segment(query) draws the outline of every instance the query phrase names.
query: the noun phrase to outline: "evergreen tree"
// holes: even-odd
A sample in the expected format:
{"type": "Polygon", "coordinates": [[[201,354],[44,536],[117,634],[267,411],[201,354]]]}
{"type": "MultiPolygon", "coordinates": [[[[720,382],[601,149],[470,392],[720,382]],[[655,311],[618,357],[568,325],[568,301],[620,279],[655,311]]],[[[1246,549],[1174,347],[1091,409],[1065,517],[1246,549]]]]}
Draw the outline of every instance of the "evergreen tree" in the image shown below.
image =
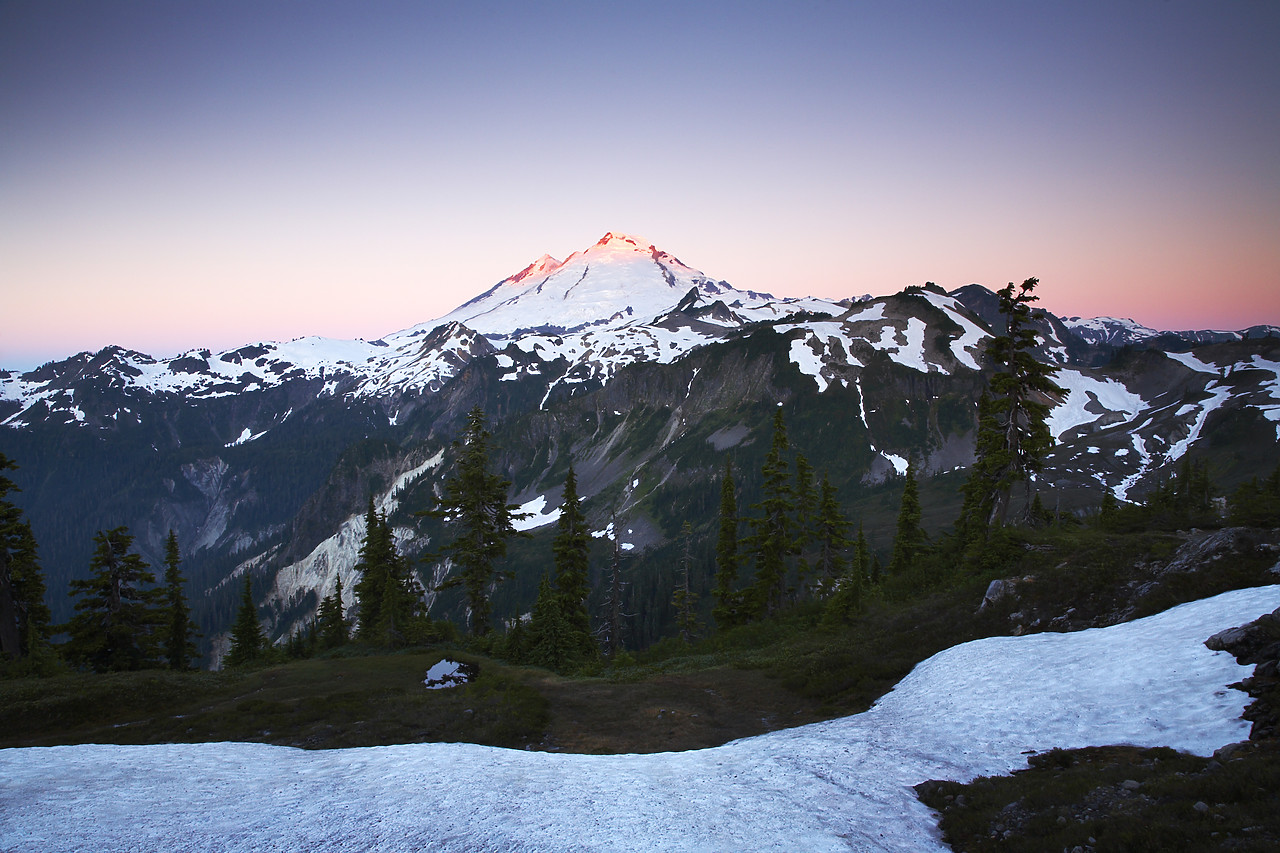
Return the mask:
{"type": "Polygon", "coordinates": [[[1116,522],[1119,509],[1119,504],[1112,490],[1104,487],[1103,495],[1097,521],[1098,526],[1105,530],[1112,529],[1116,522]]]}
{"type": "Polygon", "coordinates": [[[914,471],[914,464],[909,461],[905,476],[904,490],[901,501],[892,554],[888,570],[892,577],[903,577],[915,568],[917,557],[925,541],[925,535],[921,525],[922,513],[914,471]]]}
{"type": "Polygon", "coordinates": [[[614,516],[611,527],[612,531],[613,554],[610,564],[610,581],[606,604],[606,618],[604,626],[605,636],[605,647],[610,658],[615,657],[623,647],[623,609],[622,605],[623,587],[621,568],[621,552],[617,535],[617,522],[614,516]]]}
{"type": "Polygon", "coordinates": [[[191,669],[191,660],[198,654],[194,640],[199,634],[189,615],[189,609],[183,587],[185,580],[179,569],[181,558],[176,533],[171,529],[166,540],[165,561],[165,582],[167,606],[166,623],[162,638],[165,658],[169,668],[177,670],[191,669]]]}
{"type": "Polygon", "coordinates": [[[21,510],[8,500],[8,493],[18,489],[3,472],[17,468],[16,464],[0,452],[0,661],[24,661],[23,666],[12,670],[26,672],[42,668],[34,665],[51,660],[49,644],[51,612],[45,601],[46,589],[38,560],[36,542],[21,510]]]}
{"type": "Polygon", "coordinates": [[[693,559],[692,548],[693,531],[690,522],[685,521],[682,528],[682,536],[684,543],[680,580],[675,590],[672,602],[677,610],[677,625],[684,643],[690,643],[695,638],[698,626],[696,608],[698,596],[691,588],[690,579],[693,559]]]}
{"type": "Polygon", "coordinates": [[[407,561],[398,553],[391,528],[384,514],[377,513],[371,496],[365,517],[366,531],[356,568],[362,578],[354,585],[359,614],[357,636],[361,641],[394,648],[404,645],[411,622],[418,614],[421,591],[407,561]]]}
{"type": "Polygon", "coordinates": [[[752,584],[744,593],[744,608],[751,617],[758,618],[774,614],[785,602],[787,589],[788,559],[795,551],[794,526],[792,516],[794,510],[793,491],[789,481],[786,454],[790,446],[782,413],[780,408],[775,415],[771,447],[762,466],[762,500],[752,508],[761,511],[762,516],[748,521],[753,532],[746,542],[755,566],[755,577],[752,584]]]}
{"type": "Polygon", "coordinates": [[[70,593],[81,598],[75,605],[76,614],[64,628],[70,637],[62,650],[71,663],[99,672],[143,669],[155,665],[158,648],[158,628],[163,619],[162,590],[142,587],[155,583],[155,577],[141,557],[130,552],[134,538],[124,526],[94,535],[95,549],[90,566],[91,578],[70,581],[70,593]]]}
{"type": "Polygon", "coordinates": [[[869,553],[868,544],[864,534],[863,525],[859,523],[858,535],[854,545],[853,569],[863,584],[868,581],[874,583],[878,582],[878,568],[873,575],[872,563],[869,553]]]}
{"type": "Polygon", "coordinates": [[[739,523],[735,485],[733,478],[731,461],[727,457],[722,480],[716,559],[717,570],[716,575],[715,604],[711,613],[718,626],[724,628],[743,623],[743,595],[736,589],[740,564],[738,544],[738,531],[739,523]]]}
{"type": "Polygon", "coordinates": [[[1228,501],[1228,522],[1234,526],[1280,527],[1280,466],[1277,467],[1269,477],[1260,483],[1256,477],[1239,486],[1228,501]]]}
{"type": "Polygon", "coordinates": [[[268,640],[262,630],[252,596],[252,580],[250,575],[246,572],[240,606],[231,634],[231,645],[224,663],[230,667],[241,666],[262,658],[269,647],[268,640]]]}
{"type": "Polygon", "coordinates": [[[797,584],[803,587],[810,569],[810,559],[809,548],[815,542],[817,535],[819,496],[814,480],[815,470],[803,453],[797,453],[794,491],[795,523],[796,538],[794,549],[797,556],[797,584]]]}
{"type": "Polygon", "coordinates": [[[577,657],[578,643],[565,619],[560,598],[548,575],[544,574],[540,582],[538,596],[535,603],[529,630],[529,645],[528,662],[558,672],[566,672],[577,657]]]}
{"type": "Polygon", "coordinates": [[[999,309],[1006,322],[1006,333],[993,338],[986,351],[998,369],[990,381],[990,393],[980,400],[975,463],[965,487],[965,501],[959,528],[965,542],[972,547],[984,539],[991,526],[1005,524],[1013,487],[1020,482],[1025,483],[1027,507],[1031,504],[1031,479],[1043,468],[1043,459],[1054,440],[1047,424],[1049,395],[1061,394],[1063,390],[1051,379],[1058,368],[1038,360],[1034,352],[1039,335],[1032,323],[1038,316],[1030,307],[1039,298],[1032,293],[1039,279],[1029,278],[1016,290],[1012,282],[998,292],[999,309]]]}
{"type": "Polygon", "coordinates": [[[566,478],[557,534],[552,544],[556,576],[555,585],[564,621],[577,656],[584,658],[594,657],[598,652],[591,634],[587,599],[590,593],[589,578],[589,561],[590,533],[581,508],[574,469],[571,463],[566,478]]]}
{"type": "Polygon", "coordinates": [[[336,577],[334,592],[322,600],[319,606],[315,626],[315,632],[318,636],[318,644],[325,649],[332,649],[347,643],[349,638],[348,625],[344,612],[345,608],[342,596],[342,585],[341,576],[336,577]]]}
{"type": "Polygon", "coordinates": [[[872,586],[879,586],[883,580],[884,570],[878,553],[872,555],[870,574],[870,578],[872,586]]]}
{"type": "Polygon", "coordinates": [[[428,514],[443,518],[460,532],[442,552],[458,566],[458,571],[439,588],[462,586],[466,592],[470,613],[470,628],[473,635],[482,636],[488,632],[491,612],[490,587],[508,575],[496,570],[495,563],[507,554],[507,540],[516,533],[512,523],[514,506],[506,503],[510,482],[489,471],[489,432],[484,428],[484,411],[477,407],[469,413],[463,439],[457,445],[460,449],[456,474],[446,481],[444,498],[437,509],[428,514]]]}
{"type": "Polygon", "coordinates": [[[817,544],[815,567],[822,590],[829,593],[839,579],[846,578],[848,565],[845,553],[849,547],[848,528],[852,525],[842,514],[837,498],[835,489],[824,472],[820,486],[814,536],[817,544]]]}

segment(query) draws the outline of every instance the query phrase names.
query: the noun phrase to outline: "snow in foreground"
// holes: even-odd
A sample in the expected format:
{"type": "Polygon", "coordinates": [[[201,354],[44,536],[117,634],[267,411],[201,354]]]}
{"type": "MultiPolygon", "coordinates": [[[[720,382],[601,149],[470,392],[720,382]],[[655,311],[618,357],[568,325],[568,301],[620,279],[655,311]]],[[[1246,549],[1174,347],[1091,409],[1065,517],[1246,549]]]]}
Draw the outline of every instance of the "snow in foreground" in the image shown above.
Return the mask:
{"type": "Polygon", "coordinates": [[[930,778],[968,779],[1024,767],[1026,751],[1114,743],[1165,745],[1201,754],[1248,736],[1240,716],[1248,697],[1225,686],[1248,674],[1230,655],[1204,648],[1206,637],[1280,607],[1280,585],[1232,592],[1132,623],[1077,633],[994,638],[957,646],[924,662],[867,713],[690,752],[649,755],[588,756],[523,752],[459,744],[430,744],[313,752],[255,744],[58,747],[0,750],[0,851],[587,851],[752,851],[943,850],[931,812],[916,800],[910,786],[930,778]]]}

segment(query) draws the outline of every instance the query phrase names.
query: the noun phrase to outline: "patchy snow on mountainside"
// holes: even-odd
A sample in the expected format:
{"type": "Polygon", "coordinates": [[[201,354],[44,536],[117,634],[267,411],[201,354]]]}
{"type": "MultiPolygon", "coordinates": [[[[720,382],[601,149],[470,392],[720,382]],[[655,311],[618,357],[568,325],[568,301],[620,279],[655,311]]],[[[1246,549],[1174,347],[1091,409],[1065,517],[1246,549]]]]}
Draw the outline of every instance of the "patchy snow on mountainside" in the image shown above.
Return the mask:
{"type": "Polygon", "coordinates": [[[1177,748],[1203,755],[1247,736],[1248,726],[1240,717],[1248,696],[1228,687],[1249,672],[1225,652],[1210,652],[1203,643],[1211,634],[1252,620],[1280,605],[1280,586],[1233,591],[1130,623],[1075,633],[990,638],[953,647],[922,663],[867,713],[688,752],[639,755],[573,755],[507,750],[464,744],[425,744],[312,752],[257,744],[90,745],[0,750],[0,850],[13,851],[83,850],[356,851],[713,851],[944,851],[932,812],[917,800],[911,786],[928,779],[965,780],[1020,769],[1031,752],[1116,743],[1177,748]]]}
{"type": "Polygon", "coordinates": [[[1102,343],[1119,346],[1136,343],[1157,336],[1161,333],[1127,318],[1099,317],[1091,318],[1069,317],[1063,319],[1063,323],[1073,332],[1088,342],[1095,344],[1102,343]]]}
{"type": "Polygon", "coordinates": [[[1165,352],[1165,356],[1184,365],[1194,371],[1212,374],[1219,374],[1223,371],[1215,365],[1206,363],[1200,360],[1197,356],[1190,352],[1183,353],[1169,352],[1165,352]]]}
{"type": "Polygon", "coordinates": [[[980,369],[975,356],[981,352],[983,342],[990,337],[989,333],[971,320],[963,306],[952,296],[925,291],[921,295],[936,307],[943,311],[949,319],[961,327],[963,335],[951,342],[950,347],[953,354],[961,364],[974,370],[980,369]]]}
{"type": "Polygon", "coordinates": [[[512,523],[512,527],[518,531],[526,531],[535,529],[558,521],[562,509],[558,506],[548,506],[547,496],[541,495],[519,506],[515,513],[525,517],[515,519],[512,523]]]}
{"type": "Polygon", "coordinates": [[[927,327],[924,321],[916,317],[907,318],[905,329],[901,330],[889,325],[883,328],[879,340],[871,342],[873,346],[885,352],[896,362],[928,374],[932,370],[944,373],[948,372],[939,366],[928,362],[924,352],[924,333],[927,327]]]}
{"type": "Polygon", "coordinates": [[[820,392],[825,391],[833,381],[848,386],[845,378],[830,368],[832,361],[838,367],[847,366],[861,368],[864,364],[852,354],[855,337],[849,331],[843,323],[836,321],[818,321],[800,325],[781,325],[776,328],[781,333],[800,329],[804,333],[791,342],[789,358],[804,374],[814,378],[820,392]]]}
{"type": "Polygon", "coordinates": [[[1061,403],[1052,409],[1047,422],[1054,439],[1059,441],[1068,432],[1082,426],[1095,423],[1104,418],[1131,420],[1148,405],[1139,395],[1128,390],[1123,384],[1111,379],[1099,379],[1085,374],[1078,370],[1062,368],[1054,376],[1052,380],[1067,392],[1061,403]]]}

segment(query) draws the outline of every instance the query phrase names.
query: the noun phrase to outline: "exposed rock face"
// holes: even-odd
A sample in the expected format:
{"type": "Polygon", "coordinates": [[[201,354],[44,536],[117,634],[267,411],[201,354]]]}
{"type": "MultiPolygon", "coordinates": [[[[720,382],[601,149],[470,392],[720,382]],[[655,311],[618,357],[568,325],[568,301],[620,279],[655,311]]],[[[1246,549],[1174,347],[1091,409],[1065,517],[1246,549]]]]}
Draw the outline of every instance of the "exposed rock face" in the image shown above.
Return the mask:
{"type": "Polygon", "coordinates": [[[1207,639],[1204,644],[1211,650],[1229,652],[1242,664],[1256,664],[1254,674],[1233,686],[1246,692],[1255,700],[1244,710],[1243,717],[1252,723],[1250,740],[1276,739],[1280,732],[1280,680],[1277,670],[1280,653],[1280,608],[1244,625],[1224,630],[1207,639]]]}
{"type": "Polygon", "coordinates": [[[1224,558],[1264,550],[1280,555],[1280,530],[1270,530],[1255,528],[1234,527],[1213,531],[1193,531],[1190,539],[1176,553],[1164,569],[1165,573],[1196,571],[1224,558]]]}
{"type": "MultiPolygon", "coordinates": [[[[1235,527],[1216,530],[1194,530],[1177,535],[1186,538],[1169,559],[1135,563],[1128,572],[1118,575],[1111,586],[1088,597],[1063,598],[1041,593],[1045,577],[1032,574],[995,580],[990,583],[978,607],[978,613],[1001,612],[1008,615],[1010,633],[1017,635],[1037,630],[1074,631],[1117,624],[1151,612],[1153,606],[1168,607],[1177,601],[1154,605],[1166,590],[1184,585],[1178,575],[1219,572],[1226,568],[1238,568],[1243,561],[1257,566],[1258,560],[1273,562],[1280,553],[1280,529],[1235,527]]],[[[1267,573],[1255,573],[1250,583],[1268,583],[1267,573]]],[[[1280,575],[1280,563],[1269,572],[1280,575]]]]}

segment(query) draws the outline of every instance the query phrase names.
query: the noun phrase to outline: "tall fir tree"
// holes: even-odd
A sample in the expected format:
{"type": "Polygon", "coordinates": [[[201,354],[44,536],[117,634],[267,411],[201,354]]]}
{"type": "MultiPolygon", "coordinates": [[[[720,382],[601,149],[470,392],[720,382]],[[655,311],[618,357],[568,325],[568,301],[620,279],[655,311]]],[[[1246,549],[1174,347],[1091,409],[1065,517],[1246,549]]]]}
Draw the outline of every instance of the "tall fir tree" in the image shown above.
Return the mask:
{"type": "Polygon", "coordinates": [[[454,445],[460,449],[456,473],[446,481],[444,498],[430,515],[442,518],[458,531],[456,538],[441,551],[457,565],[457,572],[440,586],[442,590],[460,585],[465,590],[470,614],[470,630],[473,635],[484,636],[490,629],[491,606],[490,590],[496,583],[507,578],[508,574],[495,568],[497,561],[506,556],[508,539],[518,534],[513,525],[515,507],[506,501],[510,482],[489,471],[489,440],[492,436],[485,427],[485,414],[478,406],[469,413],[462,440],[454,445]]]}
{"type": "Polygon", "coordinates": [[[171,529],[166,540],[165,559],[166,618],[162,636],[164,655],[168,667],[177,670],[191,669],[191,662],[198,652],[194,640],[200,635],[190,616],[190,612],[183,587],[185,582],[179,568],[181,561],[179,545],[175,532],[171,529]]]}
{"type": "Polygon", "coordinates": [[[252,577],[246,572],[244,581],[240,605],[231,633],[231,644],[224,662],[226,666],[232,667],[241,666],[258,660],[264,657],[269,645],[267,637],[263,633],[252,595],[252,577]]]}
{"type": "Polygon", "coordinates": [[[338,576],[335,582],[335,590],[321,601],[318,609],[315,628],[318,645],[325,649],[333,649],[345,644],[349,639],[349,628],[345,615],[345,606],[342,595],[342,578],[338,576]]]}
{"type": "Polygon", "coordinates": [[[873,575],[871,558],[867,541],[864,532],[863,525],[860,521],[857,537],[854,543],[853,569],[863,583],[875,583],[879,581],[878,574],[873,575]]]}
{"type": "Polygon", "coordinates": [[[845,554],[850,546],[848,528],[852,525],[844,516],[840,509],[835,487],[824,472],[820,485],[814,535],[816,546],[815,567],[820,588],[827,593],[838,580],[846,576],[849,562],[845,554]]]}
{"type": "Polygon", "coordinates": [[[696,606],[699,595],[692,590],[691,577],[693,561],[693,532],[691,522],[685,521],[682,527],[683,552],[680,564],[680,573],[673,596],[672,602],[676,609],[677,626],[682,639],[686,644],[691,643],[697,634],[698,623],[696,606]]]}
{"type": "Polygon", "coordinates": [[[356,568],[362,578],[354,585],[359,617],[357,636],[360,641],[396,649],[405,644],[410,626],[420,610],[421,590],[406,559],[398,552],[391,527],[385,515],[377,512],[370,496],[365,519],[366,531],[356,568]]]}
{"type": "Polygon", "coordinates": [[[794,548],[797,558],[797,584],[802,590],[808,581],[808,576],[812,567],[811,562],[815,557],[810,548],[817,542],[818,513],[820,497],[815,484],[815,469],[803,453],[797,453],[795,459],[796,469],[794,481],[795,533],[796,538],[794,548]]]}
{"type": "Polygon", "coordinates": [[[1039,316],[1030,306],[1039,298],[1033,293],[1039,279],[1029,278],[1018,288],[1011,282],[998,292],[1000,312],[1005,319],[1006,333],[995,336],[987,346],[987,355],[997,368],[990,381],[990,394],[984,394],[979,403],[975,461],[964,489],[964,505],[957,529],[968,548],[979,547],[992,526],[1001,526],[1006,522],[1014,486],[1024,483],[1028,509],[1032,503],[1032,479],[1043,467],[1043,458],[1054,442],[1047,423],[1051,396],[1064,392],[1052,379],[1058,368],[1037,359],[1035,351],[1040,336],[1033,323],[1039,316]]]}
{"type": "Polygon", "coordinates": [[[605,618],[603,626],[605,647],[608,655],[612,660],[623,648],[624,639],[623,610],[623,599],[624,583],[622,577],[622,556],[617,531],[617,520],[615,515],[611,520],[612,557],[610,563],[610,578],[605,609],[605,618]]]}
{"type": "Polygon", "coordinates": [[[529,663],[563,673],[571,669],[577,658],[578,642],[565,619],[560,596],[548,575],[544,573],[539,586],[539,591],[530,621],[528,644],[529,649],[527,658],[529,663]]]}
{"type": "Polygon", "coordinates": [[[589,576],[590,535],[577,490],[577,483],[574,466],[570,464],[566,477],[560,516],[557,522],[558,531],[552,545],[555,570],[555,586],[565,624],[569,632],[575,655],[583,659],[593,657],[598,653],[590,628],[590,618],[587,602],[590,593],[589,576]]]}
{"type": "Polygon", "coordinates": [[[38,559],[36,541],[21,510],[9,500],[8,494],[19,489],[4,472],[18,468],[15,463],[0,452],[0,662],[7,660],[6,671],[34,673],[53,660],[49,645],[51,613],[45,601],[46,588],[38,559]]]}
{"type": "Polygon", "coordinates": [[[1277,466],[1269,476],[1261,482],[1255,477],[1239,485],[1228,500],[1228,522],[1234,526],[1280,527],[1280,466],[1277,466]]]}
{"type": "Polygon", "coordinates": [[[786,456],[790,447],[783,415],[780,408],[775,414],[771,446],[762,466],[762,500],[753,506],[762,516],[748,520],[752,532],[746,543],[755,567],[755,574],[752,584],[744,593],[744,608],[752,618],[762,618],[777,612],[786,602],[789,559],[796,551],[793,518],[794,494],[788,473],[789,467],[786,456]]]}
{"type": "Polygon", "coordinates": [[[130,552],[134,538],[124,526],[95,534],[95,550],[90,564],[91,576],[87,579],[70,581],[70,593],[80,598],[74,606],[76,613],[64,627],[70,638],[63,647],[63,654],[71,663],[100,672],[144,669],[156,665],[159,648],[158,631],[164,617],[163,590],[154,588],[155,578],[148,565],[136,554],[130,552]]]}
{"type": "Polygon", "coordinates": [[[720,629],[743,623],[743,594],[737,587],[740,563],[738,528],[740,524],[737,507],[736,488],[732,473],[732,461],[727,457],[722,480],[716,558],[716,578],[715,603],[711,613],[720,629]]]}
{"type": "Polygon", "coordinates": [[[914,464],[909,461],[905,475],[904,488],[898,517],[892,554],[888,570],[889,574],[895,578],[906,576],[916,568],[917,558],[925,541],[925,535],[921,525],[922,513],[914,471],[914,464]]]}

